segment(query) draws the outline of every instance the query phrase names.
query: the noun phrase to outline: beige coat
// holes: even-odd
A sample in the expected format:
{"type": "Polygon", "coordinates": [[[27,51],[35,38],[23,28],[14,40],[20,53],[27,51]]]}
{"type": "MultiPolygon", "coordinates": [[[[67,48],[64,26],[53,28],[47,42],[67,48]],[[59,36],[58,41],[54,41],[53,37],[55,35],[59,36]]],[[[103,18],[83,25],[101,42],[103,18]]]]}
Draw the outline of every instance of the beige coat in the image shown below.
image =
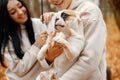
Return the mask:
{"type": "Polygon", "coordinates": [[[82,54],[79,58],[77,62],[65,73],[63,75],[60,79],[61,80],[106,80],[106,26],[104,22],[103,17],[100,10],[97,6],[90,2],[86,0],[73,0],[71,5],[70,5],[69,9],[75,10],[81,12],[90,12],[89,17],[84,20],[84,28],[85,40],[85,44],[84,49],[81,54],[82,54]]]}
{"type": "MultiPolygon", "coordinates": [[[[42,68],[41,67],[41,66],[39,62],[38,62],[36,57],[39,51],[39,49],[35,46],[33,45],[31,46],[28,40],[28,38],[26,34],[25,28],[22,24],[21,26],[22,26],[21,30],[22,28],[22,43],[23,41],[22,49],[23,49],[25,53],[24,52],[24,56],[22,60],[18,59],[13,50],[13,47],[10,40],[9,42],[9,46],[11,54],[8,53],[10,52],[8,52],[6,47],[5,58],[8,65],[8,69],[6,70],[6,74],[7,80],[35,80],[37,75],[44,69],[42,68]]],[[[43,28],[42,24],[39,19],[34,19],[36,18],[32,19],[34,29],[35,35],[35,36],[39,35],[37,34],[42,31],[43,29],[44,31],[44,26],[43,28]]],[[[46,67],[48,67],[48,63],[47,65],[46,60],[45,62],[43,61],[44,66],[46,63],[46,67]]]]}

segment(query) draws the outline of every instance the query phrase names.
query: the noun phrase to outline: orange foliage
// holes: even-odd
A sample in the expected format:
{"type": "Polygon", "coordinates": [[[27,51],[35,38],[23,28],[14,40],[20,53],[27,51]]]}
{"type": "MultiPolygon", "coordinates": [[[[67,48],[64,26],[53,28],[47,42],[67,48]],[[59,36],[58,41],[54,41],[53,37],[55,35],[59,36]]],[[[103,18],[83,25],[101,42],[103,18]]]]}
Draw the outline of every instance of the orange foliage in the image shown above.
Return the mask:
{"type": "Polygon", "coordinates": [[[109,16],[107,19],[106,24],[107,22],[107,34],[108,32],[107,36],[108,34],[107,39],[107,58],[106,58],[108,66],[111,68],[112,74],[112,80],[120,80],[120,31],[117,26],[116,24],[113,16],[109,16]]]}
{"type": "Polygon", "coordinates": [[[5,72],[5,68],[2,67],[0,63],[0,80],[6,80],[6,78],[4,72],[5,72]]]}

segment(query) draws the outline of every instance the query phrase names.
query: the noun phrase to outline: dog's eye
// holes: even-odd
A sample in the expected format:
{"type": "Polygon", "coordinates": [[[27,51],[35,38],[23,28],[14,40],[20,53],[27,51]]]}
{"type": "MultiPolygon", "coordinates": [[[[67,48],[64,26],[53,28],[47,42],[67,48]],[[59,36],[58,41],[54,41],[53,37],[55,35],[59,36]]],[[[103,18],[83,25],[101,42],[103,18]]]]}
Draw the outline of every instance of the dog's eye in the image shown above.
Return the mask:
{"type": "Polygon", "coordinates": [[[68,14],[63,12],[61,15],[61,16],[64,20],[69,16],[71,15],[68,14]]]}

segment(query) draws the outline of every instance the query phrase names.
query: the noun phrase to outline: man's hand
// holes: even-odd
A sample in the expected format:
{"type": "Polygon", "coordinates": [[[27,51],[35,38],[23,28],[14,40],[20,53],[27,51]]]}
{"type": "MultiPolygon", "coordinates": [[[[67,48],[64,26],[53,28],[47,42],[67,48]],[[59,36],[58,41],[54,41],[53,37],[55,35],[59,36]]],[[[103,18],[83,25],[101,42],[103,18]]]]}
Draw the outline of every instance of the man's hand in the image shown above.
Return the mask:
{"type": "MultiPolygon", "coordinates": [[[[56,57],[60,55],[63,51],[63,47],[62,49],[63,45],[62,44],[55,42],[51,41],[50,40],[49,45],[46,55],[46,58],[49,62],[53,62],[56,57]]],[[[55,35],[56,33],[54,30],[50,35],[51,40],[55,35]]]]}

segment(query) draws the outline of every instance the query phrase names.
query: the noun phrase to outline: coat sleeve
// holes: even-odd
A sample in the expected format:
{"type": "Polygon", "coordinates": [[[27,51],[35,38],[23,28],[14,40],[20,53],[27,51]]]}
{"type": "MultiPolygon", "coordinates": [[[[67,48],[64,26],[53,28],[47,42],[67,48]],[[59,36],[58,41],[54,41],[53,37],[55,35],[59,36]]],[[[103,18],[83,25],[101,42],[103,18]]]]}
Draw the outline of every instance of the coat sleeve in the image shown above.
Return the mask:
{"type": "Polygon", "coordinates": [[[90,12],[89,18],[85,21],[84,27],[85,33],[85,43],[83,51],[81,54],[82,54],[77,61],[69,70],[65,72],[61,78],[58,80],[87,80],[95,71],[98,67],[100,63],[101,59],[103,59],[102,57],[105,53],[106,37],[106,28],[101,12],[99,9],[94,9],[88,12],[90,12]]]}
{"type": "Polygon", "coordinates": [[[23,76],[30,71],[31,68],[34,67],[34,66],[37,61],[37,60],[36,56],[39,50],[40,49],[35,46],[33,44],[30,49],[27,50],[24,54],[23,58],[21,59],[17,58],[17,57],[12,49],[11,51],[10,49],[10,54],[7,50],[5,54],[5,55],[8,66],[8,69],[17,75],[21,77],[23,76]]]}

